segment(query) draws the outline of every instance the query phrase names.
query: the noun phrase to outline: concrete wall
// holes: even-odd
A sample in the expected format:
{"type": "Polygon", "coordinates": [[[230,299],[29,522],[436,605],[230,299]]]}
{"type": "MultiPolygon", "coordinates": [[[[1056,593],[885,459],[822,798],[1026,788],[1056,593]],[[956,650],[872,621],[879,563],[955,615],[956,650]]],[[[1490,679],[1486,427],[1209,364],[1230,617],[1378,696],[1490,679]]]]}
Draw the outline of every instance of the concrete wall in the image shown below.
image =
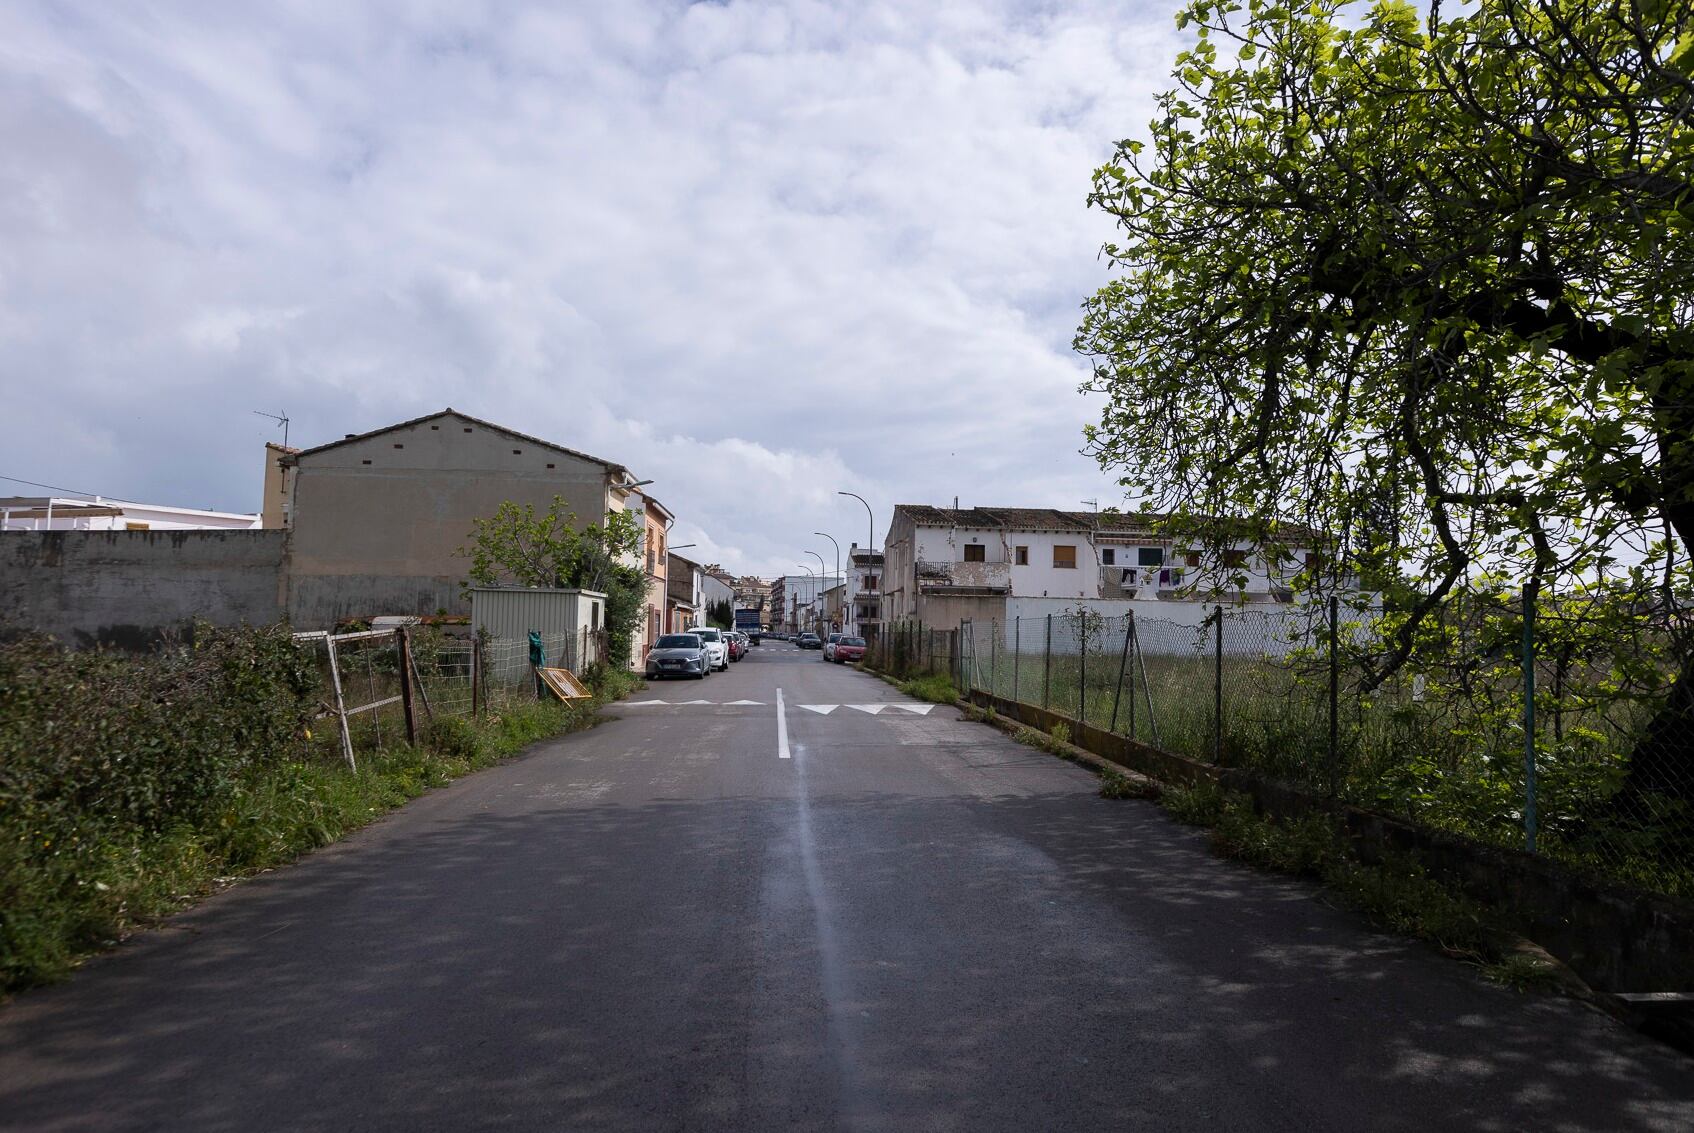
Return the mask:
{"type": "Polygon", "coordinates": [[[447,415],[298,457],[290,493],[292,563],[288,610],[297,628],[323,628],[339,618],[387,614],[468,613],[460,587],[469,561],[455,552],[470,542],[474,519],[490,517],[506,499],[545,511],[556,495],[563,496],[582,524],[602,522],[608,508],[623,505],[609,490],[609,468],[454,415],[447,415]]]}
{"type": "Polygon", "coordinates": [[[219,625],[274,623],[284,615],[287,538],[283,531],[154,531],[6,533],[0,536],[0,616],[18,626],[49,632],[65,644],[82,647],[100,644],[139,648],[198,617],[219,625]]]}

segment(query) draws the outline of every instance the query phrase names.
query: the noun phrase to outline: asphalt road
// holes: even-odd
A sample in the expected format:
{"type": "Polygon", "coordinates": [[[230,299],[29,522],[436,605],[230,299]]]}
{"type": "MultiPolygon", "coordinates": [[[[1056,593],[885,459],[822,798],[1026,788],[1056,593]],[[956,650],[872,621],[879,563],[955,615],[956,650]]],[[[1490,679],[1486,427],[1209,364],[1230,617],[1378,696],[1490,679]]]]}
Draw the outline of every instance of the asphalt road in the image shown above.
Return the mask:
{"type": "Polygon", "coordinates": [[[1222,863],[1150,803],[1100,801],[1092,776],[938,707],[927,712],[883,683],[776,643],[708,681],[658,684],[609,711],[618,719],[431,794],[337,846],[225,893],[88,966],[71,981],[0,1007],[0,1128],[8,1130],[550,1130],[613,1129],[1687,1130],[1694,1127],[1694,1064],[1564,999],[1516,995],[1420,945],[1374,933],[1308,886],[1222,863]]]}

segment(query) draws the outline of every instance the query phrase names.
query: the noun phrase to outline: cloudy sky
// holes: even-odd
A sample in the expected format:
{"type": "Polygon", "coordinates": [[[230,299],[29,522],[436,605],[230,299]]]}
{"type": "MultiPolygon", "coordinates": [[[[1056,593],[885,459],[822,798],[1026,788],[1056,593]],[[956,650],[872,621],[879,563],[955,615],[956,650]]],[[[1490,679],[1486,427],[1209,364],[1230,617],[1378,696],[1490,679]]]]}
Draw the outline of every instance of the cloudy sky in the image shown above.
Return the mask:
{"type": "Polygon", "coordinates": [[[1076,392],[1086,368],[1068,349],[1081,300],[1106,278],[1096,252],[1110,229],[1085,203],[1089,175],[1119,137],[1142,136],[1179,45],[1172,3],[547,3],[39,3],[11,0],[0,20],[0,474],[137,500],[257,511],[264,444],[278,432],[252,410],[287,411],[293,444],[311,445],[450,406],[630,465],[681,518],[673,538],[738,571],[793,572],[804,550],[866,537],[864,509],[835,491],[856,490],[875,506],[879,543],[895,501],[1071,507],[1116,493],[1078,447],[1096,408],[1076,392]]]}

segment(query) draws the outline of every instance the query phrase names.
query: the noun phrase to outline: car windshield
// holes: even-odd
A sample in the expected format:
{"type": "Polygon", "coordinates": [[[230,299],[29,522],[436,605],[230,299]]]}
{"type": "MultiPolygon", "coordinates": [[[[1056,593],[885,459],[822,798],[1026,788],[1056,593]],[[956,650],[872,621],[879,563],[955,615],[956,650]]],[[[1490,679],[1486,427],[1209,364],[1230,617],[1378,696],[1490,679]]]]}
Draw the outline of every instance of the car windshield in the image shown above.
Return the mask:
{"type": "Polygon", "coordinates": [[[843,637],[838,643],[838,645],[861,647],[865,645],[865,639],[858,637],[843,637]]]}
{"type": "Polygon", "coordinates": [[[833,633],[829,635],[828,641],[833,642],[839,642],[843,636],[838,633],[833,633]]]}
{"type": "Polygon", "coordinates": [[[695,631],[696,635],[705,641],[714,642],[722,641],[719,631],[715,629],[702,629],[695,631]]]}
{"type": "Polygon", "coordinates": [[[700,636],[692,634],[668,634],[660,637],[654,648],[665,649],[699,649],[703,645],[700,636]]]}

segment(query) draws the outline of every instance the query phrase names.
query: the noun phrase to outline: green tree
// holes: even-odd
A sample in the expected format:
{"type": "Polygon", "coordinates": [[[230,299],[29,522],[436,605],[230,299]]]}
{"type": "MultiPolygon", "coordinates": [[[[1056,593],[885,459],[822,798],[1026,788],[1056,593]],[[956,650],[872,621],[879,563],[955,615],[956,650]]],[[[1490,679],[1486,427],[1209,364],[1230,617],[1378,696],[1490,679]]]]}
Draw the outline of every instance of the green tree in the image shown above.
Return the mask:
{"type": "MultiPolygon", "coordinates": [[[[1552,589],[1677,634],[1689,600],[1694,532],[1694,118],[1694,28],[1689,0],[1481,0],[1446,18],[1437,0],[1424,16],[1406,3],[1281,5],[1270,0],[1193,0],[1177,21],[1197,32],[1150,127],[1150,145],[1127,139],[1095,174],[1090,202],[1113,216],[1122,234],[1104,250],[1116,277],[1088,301],[1075,345],[1095,362],[1088,389],[1106,396],[1089,450],[1149,506],[1185,517],[1251,515],[1260,538],[1297,524],[1331,535],[1330,568],[1364,571],[1386,589],[1385,648],[1363,660],[1373,686],[1451,628],[1449,605],[1463,590],[1552,589]]],[[[1694,734],[1694,648],[1679,640],[1665,703],[1634,755],[1636,785],[1687,791],[1694,734]]]]}
{"type": "Polygon", "coordinates": [[[606,593],[606,628],[610,658],[614,664],[626,665],[645,609],[647,580],[640,568],[623,561],[639,551],[641,527],[629,512],[608,509],[603,523],[580,526],[562,496],[555,496],[547,512],[538,515],[533,505],[504,501],[491,517],[473,520],[472,542],[459,551],[470,559],[468,578],[471,584],[554,588],[573,587],[606,593]]]}
{"type": "Polygon", "coordinates": [[[707,621],[709,625],[724,629],[733,629],[733,611],[731,599],[721,599],[707,604],[707,621]]]}

